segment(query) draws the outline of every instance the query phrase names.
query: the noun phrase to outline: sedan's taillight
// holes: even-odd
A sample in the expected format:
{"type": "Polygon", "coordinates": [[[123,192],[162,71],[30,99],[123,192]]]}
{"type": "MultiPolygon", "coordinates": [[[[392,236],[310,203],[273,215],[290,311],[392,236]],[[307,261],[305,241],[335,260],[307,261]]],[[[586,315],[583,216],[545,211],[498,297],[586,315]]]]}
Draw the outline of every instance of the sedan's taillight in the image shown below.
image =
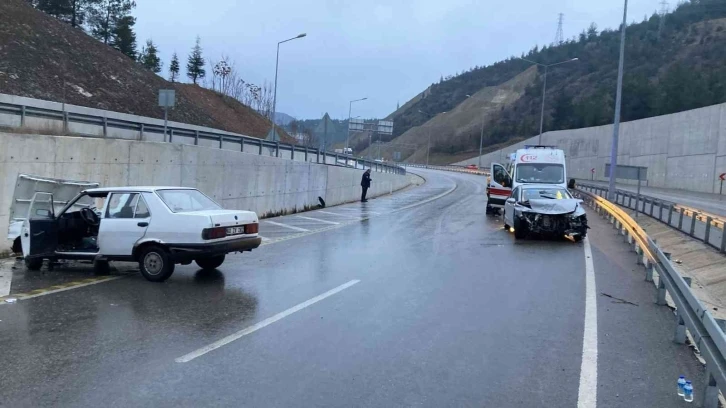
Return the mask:
{"type": "Polygon", "coordinates": [[[226,229],[225,227],[217,227],[215,228],[207,228],[202,231],[202,238],[205,240],[224,238],[227,236],[226,229]]]}
{"type": "Polygon", "coordinates": [[[248,224],[244,225],[245,233],[246,234],[254,234],[258,233],[259,229],[259,224],[257,223],[251,223],[253,224],[248,224]]]}

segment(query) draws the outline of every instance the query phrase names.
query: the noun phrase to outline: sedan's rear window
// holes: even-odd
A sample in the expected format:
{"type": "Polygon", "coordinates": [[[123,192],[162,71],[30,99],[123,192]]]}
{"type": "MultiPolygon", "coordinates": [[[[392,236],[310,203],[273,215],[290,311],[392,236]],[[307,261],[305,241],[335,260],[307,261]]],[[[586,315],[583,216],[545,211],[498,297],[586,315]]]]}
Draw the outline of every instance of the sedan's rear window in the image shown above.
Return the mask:
{"type": "Polygon", "coordinates": [[[189,189],[177,190],[170,189],[168,190],[157,190],[157,193],[172,212],[184,212],[195,211],[214,210],[223,209],[218,204],[197,190],[187,190],[189,189]]]}

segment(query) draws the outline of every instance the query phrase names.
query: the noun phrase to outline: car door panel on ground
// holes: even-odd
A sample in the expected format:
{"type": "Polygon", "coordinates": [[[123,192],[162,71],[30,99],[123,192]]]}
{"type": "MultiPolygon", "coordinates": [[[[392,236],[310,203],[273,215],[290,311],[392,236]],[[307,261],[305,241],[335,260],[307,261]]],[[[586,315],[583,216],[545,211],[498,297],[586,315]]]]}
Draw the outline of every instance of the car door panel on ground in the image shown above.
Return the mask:
{"type": "Polygon", "coordinates": [[[135,243],[144,236],[148,227],[150,219],[150,213],[147,205],[140,193],[124,193],[113,193],[109,196],[107,205],[100,223],[98,242],[100,254],[114,256],[131,256],[135,243]]]}

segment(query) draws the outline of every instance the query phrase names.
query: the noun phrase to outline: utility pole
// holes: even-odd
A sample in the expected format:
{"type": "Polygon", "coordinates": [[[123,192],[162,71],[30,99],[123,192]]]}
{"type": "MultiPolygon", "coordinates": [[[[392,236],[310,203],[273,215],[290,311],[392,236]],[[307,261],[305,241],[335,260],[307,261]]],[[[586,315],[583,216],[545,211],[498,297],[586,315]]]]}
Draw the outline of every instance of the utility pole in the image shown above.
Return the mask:
{"type": "Polygon", "coordinates": [[[559,45],[563,43],[564,42],[563,27],[563,21],[564,15],[563,13],[559,13],[558,22],[558,26],[554,42],[555,45],[559,45]]]}
{"type": "Polygon", "coordinates": [[[482,163],[481,164],[482,156],[483,143],[484,129],[484,110],[482,110],[481,126],[480,141],[479,151],[478,164],[478,168],[481,169],[482,163]]]}
{"type": "Polygon", "coordinates": [[[615,180],[617,164],[618,147],[622,94],[622,87],[624,66],[626,33],[627,23],[627,10],[628,0],[624,0],[624,13],[621,29],[621,37],[619,61],[616,94],[616,101],[615,108],[611,154],[608,194],[608,199],[615,200],[615,180]]]}

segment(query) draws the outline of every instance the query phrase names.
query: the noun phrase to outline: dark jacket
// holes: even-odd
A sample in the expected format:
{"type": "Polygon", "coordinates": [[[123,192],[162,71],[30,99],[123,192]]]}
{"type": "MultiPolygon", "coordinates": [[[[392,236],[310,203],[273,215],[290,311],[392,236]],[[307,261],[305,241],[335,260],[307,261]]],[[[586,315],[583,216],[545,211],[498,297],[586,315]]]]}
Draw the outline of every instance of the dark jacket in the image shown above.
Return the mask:
{"type": "Polygon", "coordinates": [[[366,172],[366,173],[363,174],[361,182],[361,186],[365,188],[369,188],[371,183],[371,179],[370,174],[366,172]]]}

